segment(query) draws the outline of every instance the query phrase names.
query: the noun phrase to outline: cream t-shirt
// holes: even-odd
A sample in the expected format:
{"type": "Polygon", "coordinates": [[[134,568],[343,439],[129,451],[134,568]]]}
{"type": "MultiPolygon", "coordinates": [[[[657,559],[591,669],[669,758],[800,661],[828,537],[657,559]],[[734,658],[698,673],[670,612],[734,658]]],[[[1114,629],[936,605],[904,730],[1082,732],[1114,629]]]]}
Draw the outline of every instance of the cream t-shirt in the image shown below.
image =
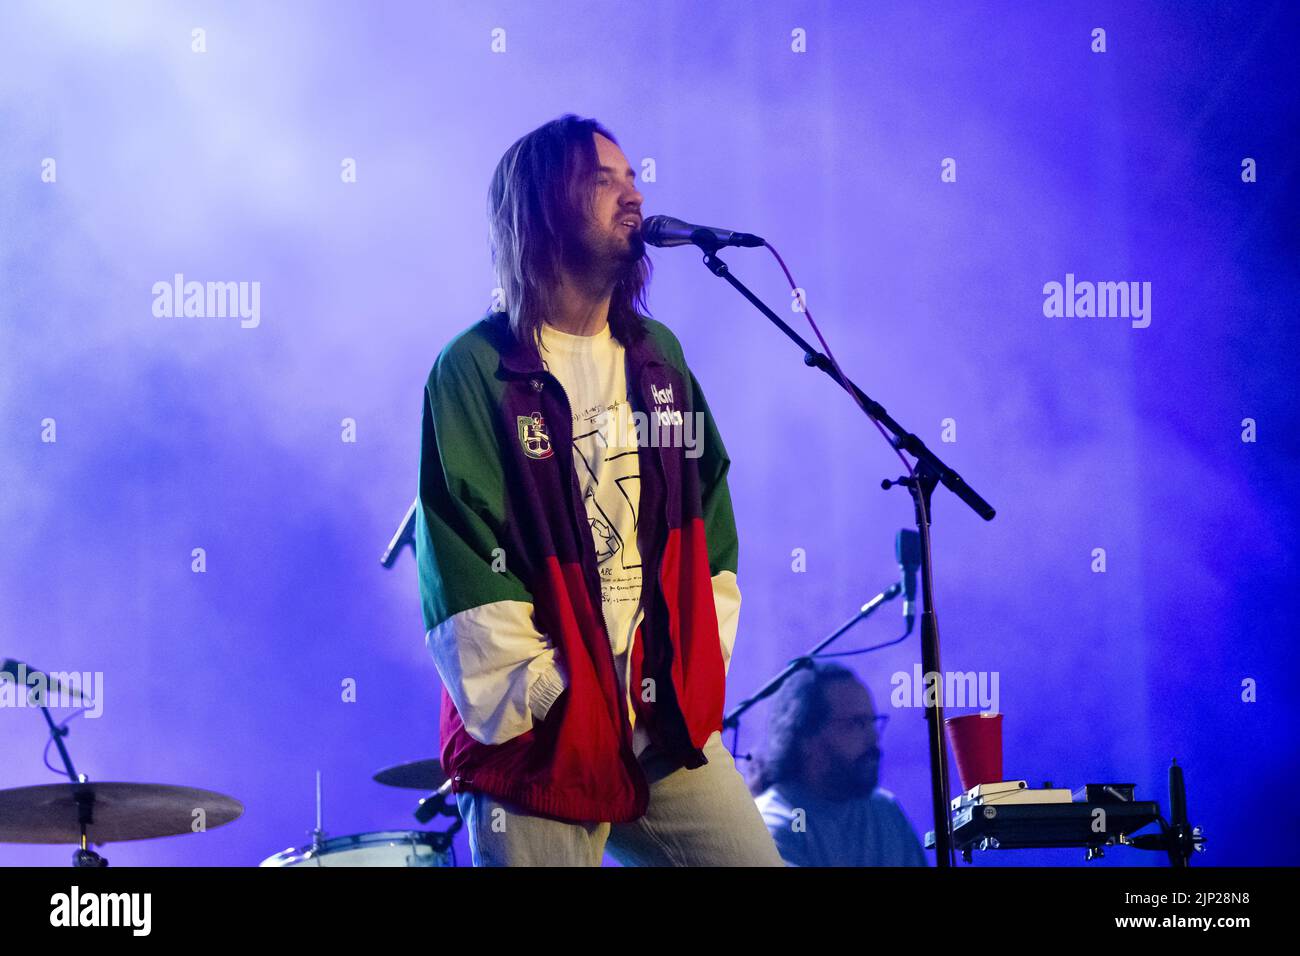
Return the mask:
{"type": "Polygon", "coordinates": [[[650,742],[644,728],[637,726],[629,686],[633,635],[641,622],[642,570],[637,540],[637,524],[640,501],[639,458],[636,431],[629,411],[624,347],[612,336],[608,323],[602,331],[592,336],[573,335],[542,324],[542,362],[564,387],[572,413],[574,464],[595,547],[600,580],[603,613],[620,684],[634,731],[633,751],[639,755],[650,742]]]}

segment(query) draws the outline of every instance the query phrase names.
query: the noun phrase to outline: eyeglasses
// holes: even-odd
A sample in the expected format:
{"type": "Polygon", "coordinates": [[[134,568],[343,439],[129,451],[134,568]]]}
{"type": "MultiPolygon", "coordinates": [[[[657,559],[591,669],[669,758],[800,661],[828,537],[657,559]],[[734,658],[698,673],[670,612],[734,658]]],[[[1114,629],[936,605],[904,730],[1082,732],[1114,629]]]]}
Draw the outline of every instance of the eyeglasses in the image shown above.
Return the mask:
{"type": "Polygon", "coordinates": [[[876,715],[859,715],[835,718],[828,723],[847,727],[854,732],[864,733],[870,728],[874,728],[876,735],[882,734],[889,719],[889,715],[884,714],[876,715]]]}

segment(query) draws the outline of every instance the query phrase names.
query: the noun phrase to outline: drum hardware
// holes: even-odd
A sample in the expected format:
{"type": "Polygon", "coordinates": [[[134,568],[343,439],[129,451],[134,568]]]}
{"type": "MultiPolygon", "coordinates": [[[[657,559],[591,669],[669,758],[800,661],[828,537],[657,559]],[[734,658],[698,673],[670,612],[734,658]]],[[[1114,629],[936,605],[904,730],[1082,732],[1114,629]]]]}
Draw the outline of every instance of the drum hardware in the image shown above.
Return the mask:
{"type": "Polygon", "coordinates": [[[270,857],[260,863],[260,867],[294,868],[309,867],[440,867],[452,865],[450,854],[440,847],[440,834],[421,831],[380,831],[329,838],[304,848],[291,848],[270,857]]]}
{"type": "Polygon", "coordinates": [[[317,770],[315,774],[315,826],[310,833],[312,840],[309,848],[314,851],[318,851],[322,848],[325,841],[326,834],[323,827],[323,810],[321,776],[321,771],[317,770]]]}
{"type": "Polygon", "coordinates": [[[453,800],[449,804],[450,785],[436,760],[422,760],[389,768],[374,775],[375,780],[390,786],[424,789],[428,782],[441,779],[441,786],[420,801],[415,814],[422,824],[439,815],[455,818],[454,824],[445,831],[398,830],[370,832],[330,838],[323,827],[323,803],[320,771],[316,772],[316,826],[311,832],[311,843],[301,848],[289,848],[262,861],[261,867],[439,867],[455,865],[451,846],[454,835],[463,825],[453,800]]]}
{"type": "Polygon", "coordinates": [[[437,844],[445,851],[450,852],[453,839],[463,826],[463,821],[456,801],[451,798],[451,780],[446,780],[438,789],[420,800],[414,813],[416,820],[427,825],[436,815],[450,817],[454,821],[447,829],[436,834],[438,838],[437,844]]]}
{"type": "Polygon", "coordinates": [[[168,785],[115,782],[94,783],[75,769],[64,739],[70,731],[54,722],[49,709],[51,692],[66,700],[70,706],[85,708],[87,701],[77,688],[71,688],[56,679],[19,661],[7,659],[0,666],[0,680],[13,681],[26,689],[28,702],[42,712],[70,783],[29,786],[0,791],[0,842],[31,844],[77,843],[72,862],[75,867],[106,867],[109,861],[91,849],[91,845],[140,840],[207,830],[230,822],[242,815],[244,807],[234,798],[208,790],[168,785]]]}
{"type": "Polygon", "coordinates": [[[100,867],[108,865],[104,858],[90,849],[91,844],[134,841],[194,832],[196,820],[201,820],[203,831],[231,822],[243,814],[243,806],[231,797],[208,790],[168,785],[118,782],[91,782],[83,777],[76,782],[31,786],[0,791],[0,842],[31,844],[77,843],[73,865],[100,867]]]}
{"type": "Polygon", "coordinates": [[[431,791],[418,802],[414,815],[419,824],[427,824],[437,816],[447,816],[454,822],[447,830],[433,834],[438,838],[437,843],[444,850],[449,851],[455,834],[464,826],[456,802],[451,798],[451,781],[446,775],[438,759],[422,759],[392,766],[377,772],[372,779],[386,786],[431,791]]]}
{"type": "Polygon", "coordinates": [[[448,779],[438,759],[422,759],[395,765],[376,772],[371,779],[386,786],[427,791],[434,791],[440,788],[448,779]]]}

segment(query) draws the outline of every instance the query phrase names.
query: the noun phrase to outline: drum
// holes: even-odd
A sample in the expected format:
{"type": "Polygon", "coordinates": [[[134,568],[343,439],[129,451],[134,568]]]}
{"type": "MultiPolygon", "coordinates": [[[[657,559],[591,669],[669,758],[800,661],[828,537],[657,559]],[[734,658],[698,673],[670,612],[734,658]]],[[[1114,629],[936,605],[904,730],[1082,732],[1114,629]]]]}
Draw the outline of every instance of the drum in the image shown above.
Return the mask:
{"type": "Polygon", "coordinates": [[[445,835],[427,831],[382,831],[327,839],[317,846],[298,849],[290,848],[261,862],[262,867],[336,866],[341,867],[439,867],[452,865],[450,852],[438,849],[439,843],[447,843],[445,835]]]}

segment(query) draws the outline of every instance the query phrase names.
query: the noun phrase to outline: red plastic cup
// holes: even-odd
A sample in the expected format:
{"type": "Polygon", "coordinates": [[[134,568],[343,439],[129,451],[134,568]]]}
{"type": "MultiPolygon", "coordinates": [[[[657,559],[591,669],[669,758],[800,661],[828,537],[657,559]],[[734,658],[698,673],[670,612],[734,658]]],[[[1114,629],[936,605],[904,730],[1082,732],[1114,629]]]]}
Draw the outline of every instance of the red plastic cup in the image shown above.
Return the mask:
{"type": "Polygon", "coordinates": [[[1002,713],[994,714],[974,714],[948,718],[945,721],[956,762],[963,793],[981,784],[1003,781],[1002,713]]]}

